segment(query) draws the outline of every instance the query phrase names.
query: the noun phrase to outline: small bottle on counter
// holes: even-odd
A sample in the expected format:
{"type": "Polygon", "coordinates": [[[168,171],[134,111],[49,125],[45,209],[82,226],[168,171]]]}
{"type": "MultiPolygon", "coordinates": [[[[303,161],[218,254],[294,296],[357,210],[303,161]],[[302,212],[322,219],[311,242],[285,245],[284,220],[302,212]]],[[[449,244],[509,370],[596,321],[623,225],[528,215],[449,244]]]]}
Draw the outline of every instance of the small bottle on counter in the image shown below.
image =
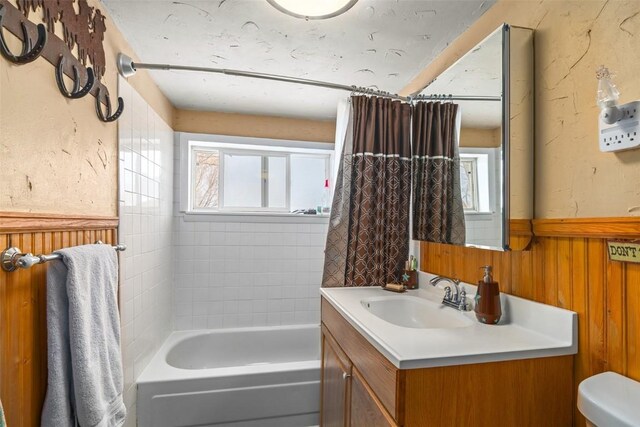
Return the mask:
{"type": "Polygon", "coordinates": [[[418,287],[417,262],[417,260],[412,254],[407,262],[405,262],[405,267],[401,278],[401,282],[409,289],[417,289],[418,287]]]}
{"type": "Polygon", "coordinates": [[[493,280],[491,266],[484,266],[484,277],[479,282],[475,299],[475,311],[477,319],[482,323],[489,324],[497,324],[501,317],[501,307],[499,286],[498,283],[493,280]]]}

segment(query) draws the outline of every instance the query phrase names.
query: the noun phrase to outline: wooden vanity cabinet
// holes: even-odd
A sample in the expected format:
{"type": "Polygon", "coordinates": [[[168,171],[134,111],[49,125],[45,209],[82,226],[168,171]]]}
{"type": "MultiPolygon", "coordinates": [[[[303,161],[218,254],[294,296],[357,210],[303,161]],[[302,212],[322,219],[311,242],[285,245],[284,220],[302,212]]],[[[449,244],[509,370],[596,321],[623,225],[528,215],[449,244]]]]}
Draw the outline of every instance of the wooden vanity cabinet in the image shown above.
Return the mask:
{"type": "Polygon", "coordinates": [[[457,427],[461,426],[476,427],[567,427],[573,424],[573,355],[443,367],[399,370],[339,314],[328,301],[322,298],[322,360],[321,427],[457,427]]]}
{"type": "Polygon", "coordinates": [[[349,417],[351,427],[370,427],[374,426],[389,427],[395,427],[397,425],[390,415],[385,410],[373,392],[364,380],[361,374],[354,367],[351,379],[350,408],[349,417]]]}
{"type": "Polygon", "coordinates": [[[350,361],[331,337],[323,331],[322,338],[322,388],[321,392],[322,406],[322,411],[321,416],[323,425],[327,427],[341,427],[347,425],[348,419],[350,380],[352,369],[350,361]]]}
{"type": "Polygon", "coordinates": [[[355,427],[390,426],[397,426],[391,417],[387,412],[374,393],[363,378],[362,374],[356,369],[323,325],[322,332],[322,358],[321,425],[327,427],[337,427],[350,426],[355,427]]]}

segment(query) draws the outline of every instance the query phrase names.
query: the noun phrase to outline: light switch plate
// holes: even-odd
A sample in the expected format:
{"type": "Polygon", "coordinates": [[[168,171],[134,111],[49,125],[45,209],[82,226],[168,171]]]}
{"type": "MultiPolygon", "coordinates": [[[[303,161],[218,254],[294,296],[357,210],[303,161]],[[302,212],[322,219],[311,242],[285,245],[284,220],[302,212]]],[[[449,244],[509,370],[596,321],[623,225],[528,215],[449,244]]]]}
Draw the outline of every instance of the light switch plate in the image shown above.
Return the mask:
{"type": "Polygon", "coordinates": [[[610,125],[604,122],[601,116],[599,119],[599,147],[602,152],[613,152],[633,149],[640,147],[640,100],[622,105],[618,107],[622,113],[622,117],[617,121],[610,125]]]}

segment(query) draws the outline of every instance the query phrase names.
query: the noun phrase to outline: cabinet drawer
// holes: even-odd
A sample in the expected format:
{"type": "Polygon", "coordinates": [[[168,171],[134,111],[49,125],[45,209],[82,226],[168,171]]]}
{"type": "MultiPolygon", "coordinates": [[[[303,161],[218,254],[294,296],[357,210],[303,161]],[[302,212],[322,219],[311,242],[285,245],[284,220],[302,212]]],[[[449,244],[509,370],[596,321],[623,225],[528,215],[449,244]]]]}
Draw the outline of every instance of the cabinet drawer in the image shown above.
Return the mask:
{"type": "Polygon", "coordinates": [[[399,409],[401,407],[398,403],[401,377],[397,368],[390,362],[357,331],[333,308],[329,302],[322,298],[321,308],[322,312],[322,322],[343,350],[388,412],[393,415],[394,419],[401,425],[401,415],[399,409]]]}

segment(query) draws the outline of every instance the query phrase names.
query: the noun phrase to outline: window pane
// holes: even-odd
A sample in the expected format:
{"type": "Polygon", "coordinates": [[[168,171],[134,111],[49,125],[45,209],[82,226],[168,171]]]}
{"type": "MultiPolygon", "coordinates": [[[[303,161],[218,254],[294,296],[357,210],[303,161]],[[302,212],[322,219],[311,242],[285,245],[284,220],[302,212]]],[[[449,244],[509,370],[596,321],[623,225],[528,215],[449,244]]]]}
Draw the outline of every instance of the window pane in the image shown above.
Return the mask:
{"type": "Polygon", "coordinates": [[[199,208],[214,209],[218,208],[219,180],[219,151],[215,150],[199,151],[194,149],[195,161],[194,194],[194,207],[199,208]]]}
{"type": "Polygon", "coordinates": [[[224,207],[249,208],[258,208],[262,206],[262,157],[253,155],[224,154],[224,177],[223,181],[224,189],[224,207]]]}
{"type": "Polygon", "coordinates": [[[476,159],[461,159],[460,166],[460,180],[463,206],[464,210],[477,211],[476,200],[476,193],[475,195],[476,187],[476,159]]]}
{"type": "Polygon", "coordinates": [[[314,157],[298,155],[291,155],[291,210],[316,208],[318,206],[330,207],[329,195],[327,194],[329,189],[325,189],[326,171],[327,157],[314,157]]]}
{"type": "Polygon", "coordinates": [[[269,170],[268,179],[268,207],[273,208],[286,208],[286,189],[287,185],[286,178],[286,157],[268,157],[268,172],[269,170]]]}

